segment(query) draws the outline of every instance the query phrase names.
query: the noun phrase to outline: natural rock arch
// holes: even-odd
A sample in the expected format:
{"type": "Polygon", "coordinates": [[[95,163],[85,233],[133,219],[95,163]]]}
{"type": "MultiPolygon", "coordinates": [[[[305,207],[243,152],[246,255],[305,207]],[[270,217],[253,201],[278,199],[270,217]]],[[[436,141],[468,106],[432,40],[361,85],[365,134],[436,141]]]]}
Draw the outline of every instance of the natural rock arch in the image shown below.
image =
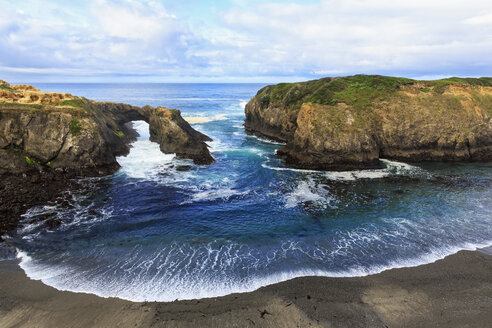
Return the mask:
{"type": "Polygon", "coordinates": [[[182,118],[179,110],[151,106],[139,107],[126,104],[109,102],[97,102],[83,98],[74,97],[68,94],[44,93],[34,88],[16,88],[5,84],[0,95],[0,157],[0,173],[17,173],[29,170],[33,167],[74,171],[82,175],[104,175],[115,171],[119,166],[116,160],[116,156],[126,155],[129,151],[129,143],[135,138],[135,132],[127,123],[141,119],[149,124],[150,140],[159,143],[161,151],[165,153],[175,153],[178,158],[190,158],[197,164],[210,164],[214,162],[205,141],[212,141],[209,137],[195,130],[182,118]],[[24,92],[30,92],[27,97],[24,92]]]}

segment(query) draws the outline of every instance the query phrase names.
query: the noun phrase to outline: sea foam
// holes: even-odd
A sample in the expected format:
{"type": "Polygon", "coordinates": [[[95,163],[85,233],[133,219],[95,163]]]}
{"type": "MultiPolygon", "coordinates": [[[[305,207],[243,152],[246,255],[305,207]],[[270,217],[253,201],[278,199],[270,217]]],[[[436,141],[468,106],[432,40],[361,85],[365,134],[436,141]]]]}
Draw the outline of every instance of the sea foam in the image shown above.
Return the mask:
{"type": "Polygon", "coordinates": [[[138,179],[150,179],[156,176],[161,171],[167,167],[169,167],[175,157],[175,154],[165,154],[161,152],[158,144],[149,140],[149,125],[143,121],[137,121],[133,124],[139,135],[137,141],[133,143],[128,155],[126,156],[117,157],[117,160],[121,167],[120,173],[126,174],[128,177],[138,179]]]}
{"type": "MultiPolygon", "coordinates": [[[[233,264],[242,262],[244,258],[250,258],[256,254],[246,252],[243,257],[238,257],[238,245],[226,245],[218,249],[207,246],[197,249],[177,247],[172,251],[166,247],[147,257],[146,262],[140,259],[139,247],[137,246],[104,270],[90,271],[81,271],[79,267],[65,264],[45,265],[34,260],[26,252],[18,251],[21,267],[31,279],[40,280],[46,284],[61,290],[90,293],[103,297],[117,297],[132,301],[170,301],[224,296],[233,293],[253,291],[261,287],[304,276],[336,277],[355,277],[375,274],[391,268],[411,267],[434,262],[462,250],[474,250],[492,245],[491,242],[477,244],[465,243],[460,245],[435,248],[414,258],[396,259],[383,264],[369,266],[353,266],[344,270],[328,270],[312,268],[297,269],[293,268],[264,275],[249,275],[241,278],[233,275],[227,270],[233,264]],[[177,254],[187,254],[179,261],[173,257],[177,254]],[[113,274],[114,270],[121,273],[117,278],[113,274]],[[182,266],[188,262],[188,268],[182,266]]],[[[298,248],[295,242],[288,245],[273,258],[284,256],[298,248]]],[[[105,256],[96,251],[92,256],[105,256]]]]}

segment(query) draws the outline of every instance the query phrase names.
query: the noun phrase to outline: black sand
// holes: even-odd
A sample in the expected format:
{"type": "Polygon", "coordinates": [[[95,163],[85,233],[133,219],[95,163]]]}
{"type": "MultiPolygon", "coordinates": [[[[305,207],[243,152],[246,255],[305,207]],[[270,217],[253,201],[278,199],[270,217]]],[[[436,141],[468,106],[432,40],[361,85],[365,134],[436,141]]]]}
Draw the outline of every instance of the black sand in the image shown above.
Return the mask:
{"type": "Polygon", "coordinates": [[[492,327],[492,256],[484,252],[462,251],[434,263],[411,268],[393,269],[374,275],[357,278],[302,277],[265,287],[253,292],[208,299],[162,303],[155,302],[137,303],[116,299],[106,299],[92,295],[60,291],[26,277],[15,261],[0,262],[0,327],[252,327],[492,327]]]}

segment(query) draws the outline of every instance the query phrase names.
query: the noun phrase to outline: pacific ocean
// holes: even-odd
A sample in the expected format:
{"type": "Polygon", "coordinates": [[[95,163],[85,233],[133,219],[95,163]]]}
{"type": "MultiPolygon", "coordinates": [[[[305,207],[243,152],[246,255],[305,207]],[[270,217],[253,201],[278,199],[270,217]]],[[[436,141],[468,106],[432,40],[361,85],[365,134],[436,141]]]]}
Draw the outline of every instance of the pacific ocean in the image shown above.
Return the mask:
{"type": "Polygon", "coordinates": [[[140,135],[128,156],[117,158],[122,168],[110,177],[81,179],[83,189],[66,191],[64,201],[30,209],[23,219],[28,223],[34,217],[53,211],[63,224],[52,231],[40,224],[25,225],[7,239],[7,245],[17,249],[22,267],[30,277],[62,290],[81,291],[139,301],[167,301],[216,296],[257,289],[262,286],[300,276],[358,276],[379,272],[388,268],[417,265],[434,261],[462,249],[472,249],[492,244],[492,171],[489,163],[413,164],[382,160],[380,169],[327,172],[292,169],[283,165],[274,152],[283,145],[246,134],[243,125],[245,104],[264,85],[258,84],[33,84],[42,90],[66,92],[96,100],[122,102],[140,106],[149,105],[181,109],[183,117],[193,117],[197,123],[193,127],[211,137],[210,149],[217,162],[209,166],[200,166],[159,151],[159,146],[148,140],[148,124],[135,121],[134,126],[140,135]],[[188,171],[176,170],[181,166],[191,166],[188,171]]]}

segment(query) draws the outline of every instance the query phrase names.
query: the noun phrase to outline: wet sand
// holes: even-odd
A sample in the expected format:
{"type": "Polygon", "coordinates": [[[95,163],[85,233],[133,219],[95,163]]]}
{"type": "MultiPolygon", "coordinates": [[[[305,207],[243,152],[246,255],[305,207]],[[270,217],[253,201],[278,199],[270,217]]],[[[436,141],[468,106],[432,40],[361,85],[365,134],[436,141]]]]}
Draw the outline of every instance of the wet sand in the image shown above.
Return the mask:
{"type": "Polygon", "coordinates": [[[0,262],[0,327],[226,327],[492,327],[492,254],[490,248],[484,251],[461,251],[436,262],[416,267],[387,270],[379,274],[364,277],[348,278],[302,277],[261,288],[253,292],[206,299],[165,303],[151,302],[137,303],[111,298],[106,299],[93,295],[60,291],[28,278],[14,260],[0,262]]]}

